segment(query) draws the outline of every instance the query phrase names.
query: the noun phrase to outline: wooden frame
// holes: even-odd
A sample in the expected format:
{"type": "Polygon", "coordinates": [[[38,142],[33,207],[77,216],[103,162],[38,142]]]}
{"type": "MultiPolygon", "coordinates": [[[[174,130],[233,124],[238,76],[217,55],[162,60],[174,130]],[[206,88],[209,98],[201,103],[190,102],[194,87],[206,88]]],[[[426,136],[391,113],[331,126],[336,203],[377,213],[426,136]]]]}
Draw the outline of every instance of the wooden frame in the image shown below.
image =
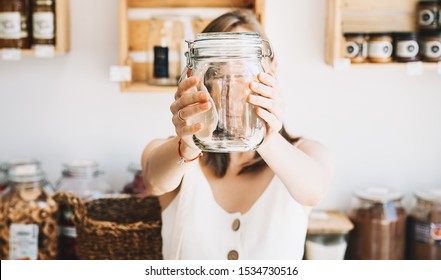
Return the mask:
{"type": "MultiPolygon", "coordinates": [[[[416,19],[416,11],[418,0],[328,0],[327,15],[326,41],[325,52],[325,60],[328,65],[335,66],[338,60],[344,58],[344,39],[343,34],[347,32],[362,32],[366,33],[381,32],[403,32],[416,31],[417,26],[416,19]]],[[[360,64],[353,64],[353,66],[362,67],[402,67],[406,63],[389,63],[385,64],[365,63],[360,64]]],[[[424,67],[436,69],[437,63],[424,63],[424,67]]]]}
{"type": "Polygon", "coordinates": [[[143,37],[147,38],[148,32],[148,20],[129,20],[129,9],[143,9],[166,8],[241,8],[252,9],[258,17],[260,23],[264,24],[265,16],[265,0],[212,0],[210,1],[200,0],[119,0],[119,66],[129,66],[132,71],[132,81],[128,82],[120,82],[120,92],[174,92],[176,87],[148,85],[144,78],[144,73],[142,73],[147,67],[135,62],[129,58],[129,52],[133,50],[138,50],[133,41],[136,40],[143,40],[143,37]]]}
{"type": "MultiPolygon", "coordinates": [[[[62,55],[68,53],[70,49],[70,0],[55,0],[56,28],[56,36],[55,55],[62,55]]],[[[35,51],[32,49],[23,49],[21,53],[25,56],[35,56],[35,51]]]]}

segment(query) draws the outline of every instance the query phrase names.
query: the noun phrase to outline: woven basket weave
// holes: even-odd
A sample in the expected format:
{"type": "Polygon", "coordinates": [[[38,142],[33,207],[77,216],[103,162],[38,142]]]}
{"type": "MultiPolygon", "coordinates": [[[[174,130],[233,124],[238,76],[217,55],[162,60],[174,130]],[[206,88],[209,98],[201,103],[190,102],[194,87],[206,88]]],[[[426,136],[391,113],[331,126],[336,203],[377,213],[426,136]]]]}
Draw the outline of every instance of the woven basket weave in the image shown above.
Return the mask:
{"type": "Polygon", "coordinates": [[[139,197],[124,195],[120,195],[84,202],[73,194],[60,192],[56,194],[54,198],[59,204],[64,204],[74,213],[73,220],[77,233],[77,254],[79,259],[93,259],[97,260],[110,259],[122,259],[126,260],[137,259],[149,260],[154,259],[162,259],[161,217],[159,201],[157,197],[139,197]]]}

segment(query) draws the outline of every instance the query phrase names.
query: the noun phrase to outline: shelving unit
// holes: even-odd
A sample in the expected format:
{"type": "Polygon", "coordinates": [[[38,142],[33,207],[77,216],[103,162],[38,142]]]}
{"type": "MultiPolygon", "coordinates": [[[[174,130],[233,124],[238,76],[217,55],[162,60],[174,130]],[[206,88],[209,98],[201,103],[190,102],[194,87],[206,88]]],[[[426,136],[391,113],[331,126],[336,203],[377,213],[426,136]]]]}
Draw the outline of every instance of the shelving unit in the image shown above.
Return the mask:
{"type": "MultiPolygon", "coordinates": [[[[55,0],[55,12],[56,20],[55,18],[56,38],[56,44],[54,50],[54,55],[56,56],[65,54],[69,52],[70,48],[70,0],[55,0]]],[[[22,56],[35,56],[35,50],[31,49],[22,49],[21,52],[22,56]]]]}
{"type": "MultiPolygon", "coordinates": [[[[170,13],[179,13],[186,8],[199,9],[228,9],[243,8],[253,10],[262,25],[264,21],[265,0],[213,0],[209,1],[197,0],[119,0],[119,65],[129,67],[131,71],[131,81],[120,82],[120,92],[144,93],[151,92],[174,92],[177,87],[161,86],[155,86],[147,84],[147,63],[136,61],[131,57],[131,53],[139,53],[146,52],[146,43],[148,39],[149,29],[149,18],[132,16],[129,15],[145,12],[151,10],[163,9],[170,13]]],[[[206,15],[197,15],[201,17],[202,26],[199,27],[203,29],[213,18],[206,15]]],[[[201,32],[194,25],[194,31],[201,32]]]]}
{"type": "MultiPolygon", "coordinates": [[[[345,41],[343,33],[356,32],[372,33],[377,32],[414,32],[417,28],[416,9],[418,0],[328,0],[328,5],[326,37],[326,47],[325,60],[328,65],[336,67],[344,57],[344,47],[345,41]]],[[[388,63],[384,64],[366,63],[360,64],[352,64],[353,67],[360,68],[401,68],[406,67],[406,63],[388,63]]],[[[424,70],[438,69],[437,63],[422,63],[424,70]]]]}

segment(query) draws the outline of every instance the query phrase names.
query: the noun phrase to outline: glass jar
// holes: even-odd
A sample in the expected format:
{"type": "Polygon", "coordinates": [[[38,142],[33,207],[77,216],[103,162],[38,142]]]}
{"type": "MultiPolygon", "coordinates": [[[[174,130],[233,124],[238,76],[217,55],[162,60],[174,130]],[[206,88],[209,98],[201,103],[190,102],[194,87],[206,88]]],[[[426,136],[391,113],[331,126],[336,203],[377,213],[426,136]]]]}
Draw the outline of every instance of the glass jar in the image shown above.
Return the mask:
{"type": "Polygon", "coordinates": [[[415,201],[410,212],[408,220],[408,255],[409,259],[424,260],[441,260],[441,188],[436,189],[430,189],[417,191],[415,194],[415,201]]]}
{"type": "Polygon", "coordinates": [[[45,177],[43,172],[35,165],[22,165],[10,169],[8,173],[8,178],[10,187],[1,194],[0,202],[0,259],[40,259],[44,260],[57,258],[57,236],[58,232],[57,219],[57,204],[45,190],[45,177]]]}
{"type": "MultiPolygon", "coordinates": [[[[62,172],[62,176],[56,183],[57,192],[69,192],[84,200],[88,200],[101,198],[107,194],[113,193],[112,189],[103,179],[101,175],[104,173],[99,170],[99,164],[93,161],[76,161],[68,164],[65,164],[62,172]]],[[[77,259],[76,246],[76,229],[72,221],[73,213],[64,205],[59,205],[60,212],[59,219],[60,228],[59,245],[59,259],[77,259]]]]}
{"type": "MultiPolygon", "coordinates": [[[[17,167],[24,166],[34,166],[31,168],[35,168],[39,170],[44,174],[44,172],[42,168],[41,162],[35,159],[31,158],[16,158],[6,162],[1,165],[0,170],[3,170],[7,175],[10,169],[11,170],[17,167]]],[[[54,194],[54,190],[53,186],[48,180],[44,179],[43,182],[45,190],[48,194],[52,195],[54,194]]],[[[6,186],[4,187],[7,187],[8,182],[6,180],[6,186]]]]}
{"type": "Polygon", "coordinates": [[[11,48],[26,49],[30,48],[30,41],[29,37],[30,33],[29,10],[30,6],[29,4],[29,0],[9,0],[7,1],[0,1],[0,48],[11,48]]]}
{"type": "Polygon", "coordinates": [[[54,0],[33,0],[33,5],[32,9],[33,11],[32,15],[33,23],[33,45],[55,45],[55,5],[54,0]]]}
{"type": "Polygon", "coordinates": [[[349,242],[349,258],[359,260],[399,260],[404,258],[406,217],[405,211],[402,205],[402,194],[398,191],[386,188],[367,188],[356,192],[351,204],[351,208],[349,212],[349,217],[354,225],[354,228],[350,235],[349,242]]]}
{"type": "Polygon", "coordinates": [[[7,183],[7,177],[5,169],[4,171],[0,166],[0,193],[4,190],[5,190],[8,184],[7,183]]]}
{"type": "Polygon", "coordinates": [[[155,16],[150,20],[149,29],[149,38],[147,44],[148,61],[147,66],[147,83],[152,85],[171,86],[176,86],[181,72],[181,63],[180,58],[182,42],[184,41],[184,27],[182,22],[178,17],[172,16],[155,16]]]}
{"type": "Polygon", "coordinates": [[[368,36],[364,33],[345,33],[344,36],[346,41],[345,46],[345,57],[350,59],[352,63],[362,63],[366,62],[368,54],[368,36]]]}
{"type": "Polygon", "coordinates": [[[439,1],[420,1],[418,4],[417,8],[418,26],[421,31],[432,31],[438,29],[440,25],[438,20],[439,16],[439,13],[441,9],[441,5],[439,1]]]}
{"type": "Polygon", "coordinates": [[[424,61],[429,62],[437,62],[441,61],[441,31],[436,31],[432,32],[426,32],[422,34],[422,52],[424,59],[424,61]]]}
{"type": "Polygon", "coordinates": [[[129,183],[126,184],[123,189],[122,193],[134,195],[148,196],[152,194],[148,193],[144,184],[141,165],[136,163],[132,163],[128,165],[128,170],[131,175],[131,179],[129,183]]]}
{"type": "Polygon", "coordinates": [[[197,86],[197,91],[207,91],[210,95],[211,109],[189,120],[189,122],[203,122],[204,129],[193,136],[194,143],[204,151],[213,152],[243,152],[255,150],[262,143],[265,133],[265,126],[263,122],[257,115],[254,106],[247,102],[248,97],[252,92],[249,87],[250,82],[257,81],[257,74],[264,71],[260,59],[267,57],[272,57],[272,51],[268,42],[268,52],[264,53],[264,44],[265,40],[261,39],[259,34],[254,32],[217,32],[212,33],[202,33],[197,35],[194,41],[189,42],[188,61],[187,66],[191,71],[191,75],[199,77],[200,82],[197,86]]]}
{"type": "Polygon", "coordinates": [[[391,33],[369,33],[368,53],[368,57],[370,62],[377,63],[387,63],[392,62],[393,58],[392,59],[393,49],[393,38],[391,33]]]}
{"type": "Polygon", "coordinates": [[[420,49],[418,41],[418,34],[415,32],[404,32],[400,33],[395,33],[395,60],[398,62],[407,62],[420,61],[420,49]]]}

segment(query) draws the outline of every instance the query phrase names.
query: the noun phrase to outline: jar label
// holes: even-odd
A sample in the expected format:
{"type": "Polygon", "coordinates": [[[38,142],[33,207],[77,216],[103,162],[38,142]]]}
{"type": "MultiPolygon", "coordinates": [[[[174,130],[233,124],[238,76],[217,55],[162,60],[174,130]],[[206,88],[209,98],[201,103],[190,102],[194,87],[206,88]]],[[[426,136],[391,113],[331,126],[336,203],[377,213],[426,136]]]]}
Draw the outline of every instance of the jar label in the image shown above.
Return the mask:
{"type": "Polygon", "coordinates": [[[419,46],[417,41],[411,40],[407,40],[405,41],[401,41],[397,43],[397,47],[396,54],[398,57],[405,58],[411,58],[417,56],[419,52],[419,46]]]}
{"type": "Polygon", "coordinates": [[[415,220],[414,224],[413,233],[414,240],[420,242],[428,244],[432,244],[433,243],[437,245],[441,245],[441,224],[427,223],[420,222],[415,220]]]}
{"type": "Polygon", "coordinates": [[[61,226],[61,235],[72,238],[76,238],[77,236],[76,230],[75,226],[61,226]]]}
{"type": "Polygon", "coordinates": [[[436,11],[430,10],[431,9],[427,9],[419,12],[419,24],[422,26],[428,26],[436,24],[436,11]]]}
{"type": "Polygon", "coordinates": [[[31,260],[36,260],[38,257],[38,235],[39,229],[38,225],[34,224],[10,224],[10,240],[9,244],[10,258],[12,260],[24,259],[31,260]]]}
{"type": "Polygon", "coordinates": [[[33,37],[37,39],[53,39],[55,36],[54,14],[55,13],[49,12],[37,12],[33,14],[33,37]]]}
{"type": "Polygon", "coordinates": [[[369,43],[369,47],[368,54],[369,52],[369,57],[374,58],[388,58],[392,55],[393,47],[391,42],[385,41],[374,41],[369,43]]]}
{"type": "Polygon", "coordinates": [[[441,41],[429,41],[424,43],[424,56],[430,58],[440,58],[441,56],[441,41]]]}
{"type": "Polygon", "coordinates": [[[346,43],[345,53],[346,57],[350,58],[354,58],[358,56],[361,52],[359,44],[355,43],[357,42],[350,41],[346,43]]]}
{"type": "Polygon", "coordinates": [[[0,13],[0,39],[19,39],[22,37],[21,26],[21,16],[19,12],[3,12],[5,13],[0,13]]]}
{"type": "Polygon", "coordinates": [[[167,47],[163,47],[155,46],[154,49],[154,77],[157,78],[168,78],[169,76],[169,69],[168,64],[169,60],[168,56],[169,48],[167,47]]]}

